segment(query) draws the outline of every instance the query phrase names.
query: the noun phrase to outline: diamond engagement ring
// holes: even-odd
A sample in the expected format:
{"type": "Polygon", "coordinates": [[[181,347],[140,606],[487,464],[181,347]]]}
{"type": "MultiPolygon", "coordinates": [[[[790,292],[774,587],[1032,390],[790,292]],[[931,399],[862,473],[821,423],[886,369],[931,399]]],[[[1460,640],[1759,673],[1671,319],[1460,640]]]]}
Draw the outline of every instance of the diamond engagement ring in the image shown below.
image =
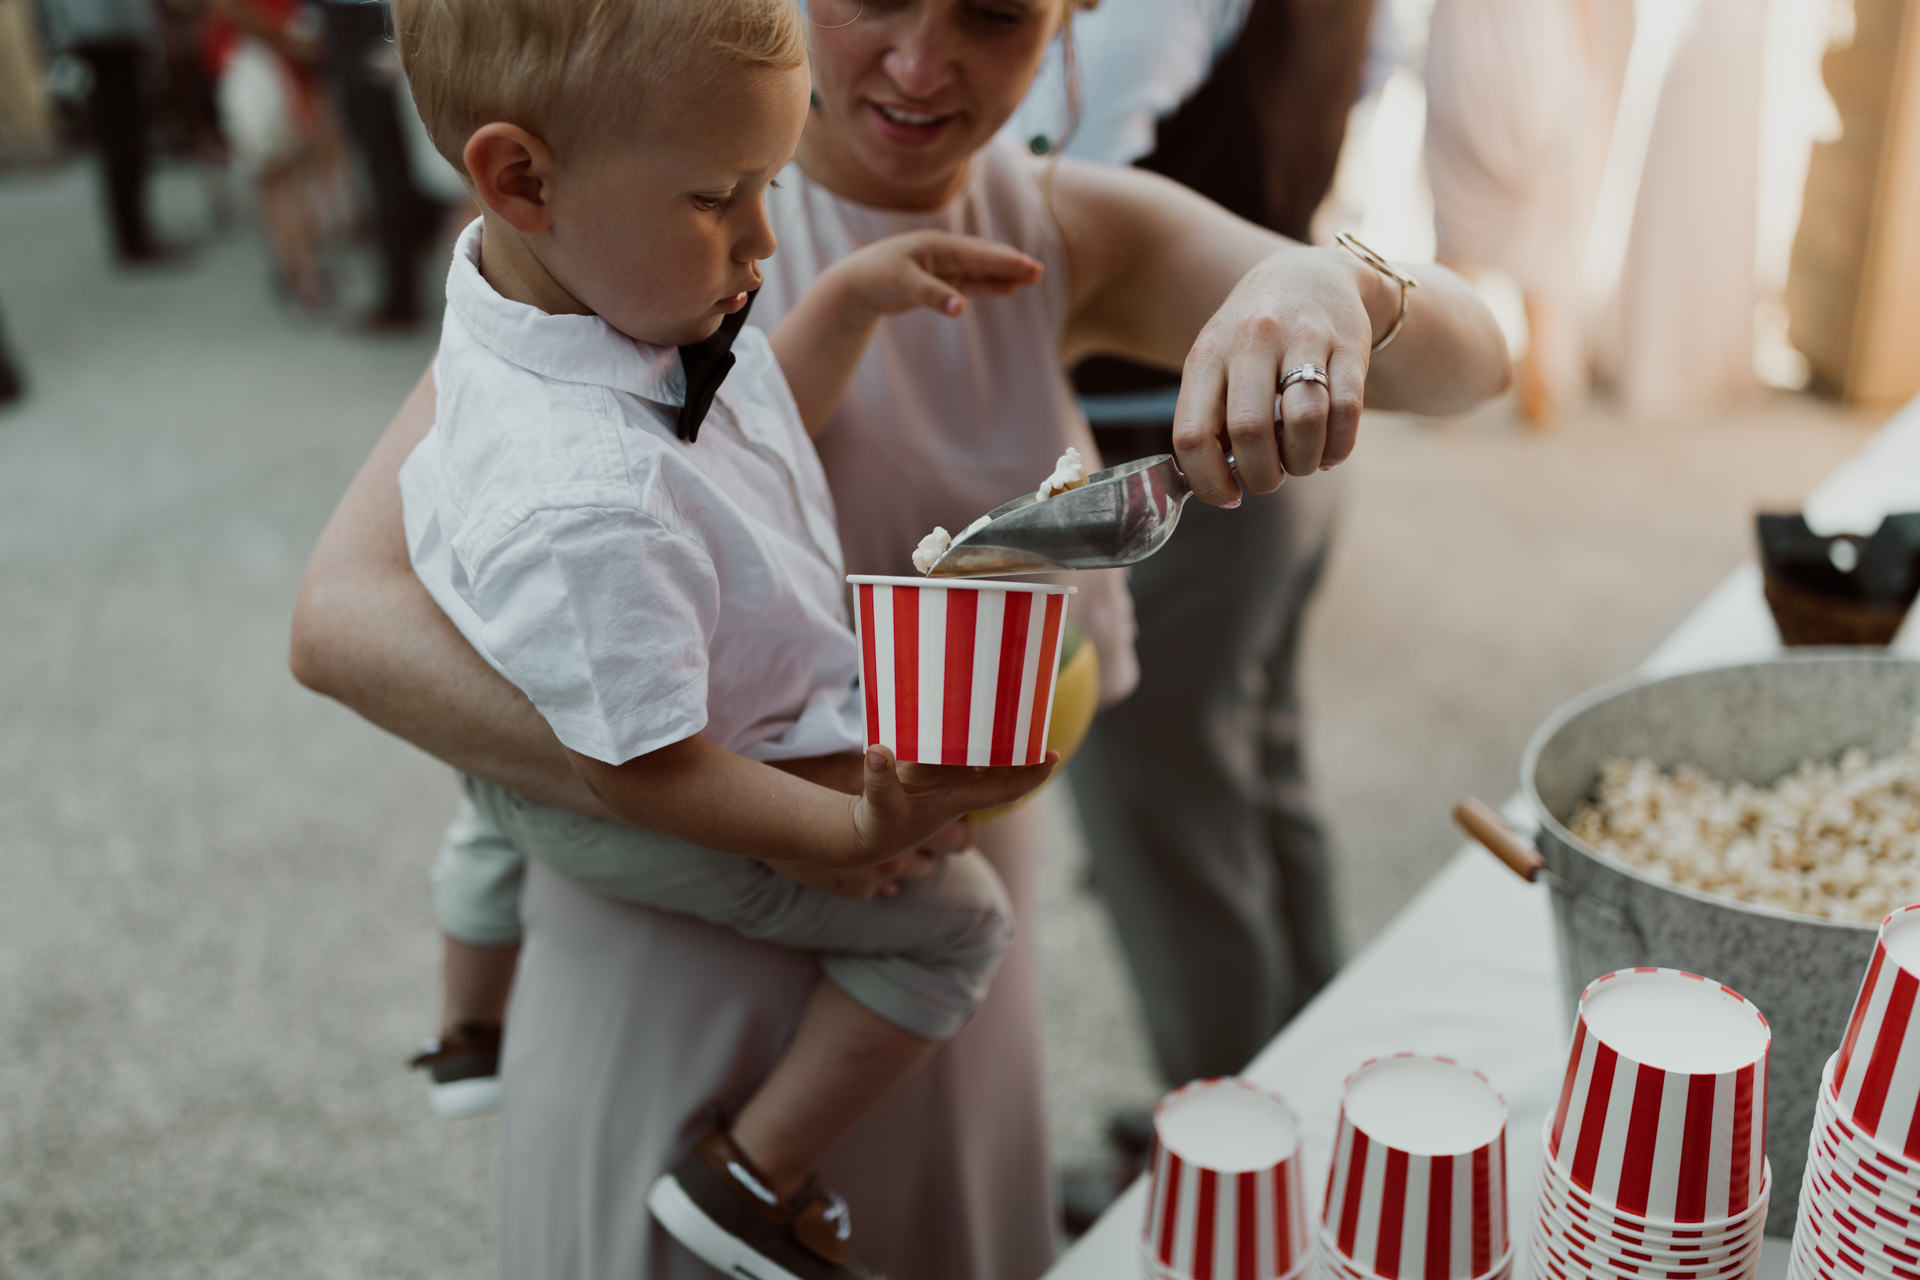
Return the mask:
{"type": "Polygon", "coordinates": [[[1278,392],[1283,395],[1290,387],[1299,383],[1314,383],[1330,390],[1330,383],[1326,372],[1321,366],[1311,363],[1305,363],[1288,370],[1283,375],[1279,383],[1278,392]]]}

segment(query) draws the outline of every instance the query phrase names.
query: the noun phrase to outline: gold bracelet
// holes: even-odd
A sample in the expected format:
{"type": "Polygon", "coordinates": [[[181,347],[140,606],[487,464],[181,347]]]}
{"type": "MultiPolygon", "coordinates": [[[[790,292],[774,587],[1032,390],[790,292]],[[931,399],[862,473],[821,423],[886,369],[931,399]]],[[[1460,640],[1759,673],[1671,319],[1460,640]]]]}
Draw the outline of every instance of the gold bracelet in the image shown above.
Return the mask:
{"type": "Polygon", "coordinates": [[[1366,264],[1385,275],[1400,286],[1399,305],[1395,319],[1385,334],[1373,344],[1371,350],[1376,354],[1386,348],[1399,333],[1405,322],[1408,308],[1407,291],[1417,286],[1417,280],[1395,268],[1380,254],[1362,242],[1350,231],[1342,230],[1336,234],[1335,241],[1366,264]]]}

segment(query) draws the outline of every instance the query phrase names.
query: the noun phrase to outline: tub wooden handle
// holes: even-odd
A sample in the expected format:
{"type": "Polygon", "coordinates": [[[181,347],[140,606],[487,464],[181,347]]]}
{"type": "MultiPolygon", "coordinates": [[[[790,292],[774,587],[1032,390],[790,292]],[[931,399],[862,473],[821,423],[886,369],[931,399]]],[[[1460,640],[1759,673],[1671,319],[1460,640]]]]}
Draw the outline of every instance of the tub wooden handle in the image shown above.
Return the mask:
{"type": "Polygon", "coordinates": [[[1523,879],[1533,883],[1547,867],[1543,857],[1531,843],[1512,829],[1501,815],[1489,805],[1474,797],[1466,797],[1457,802],[1451,813],[1456,824],[1523,879]]]}

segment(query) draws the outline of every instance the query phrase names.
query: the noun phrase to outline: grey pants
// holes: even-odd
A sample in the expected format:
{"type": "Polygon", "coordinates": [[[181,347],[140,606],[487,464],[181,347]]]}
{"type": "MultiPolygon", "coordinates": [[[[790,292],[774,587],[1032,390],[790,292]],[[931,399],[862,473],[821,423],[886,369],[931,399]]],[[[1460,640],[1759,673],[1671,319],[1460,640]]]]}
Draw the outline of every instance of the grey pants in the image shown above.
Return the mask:
{"type": "Polygon", "coordinates": [[[1069,770],[1098,890],[1110,914],[1142,1001],[1156,1062],[1169,1083],[1238,1072],[1335,972],[1339,957],[1328,850],[1305,774],[1295,668],[1304,608],[1319,578],[1337,497],[1333,474],[1290,480],[1276,494],[1247,497],[1241,508],[1227,512],[1191,501],[1176,534],[1158,554],[1131,569],[1142,679],[1133,697],[1102,713],[1069,770]]]}
{"type": "Polygon", "coordinates": [[[982,999],[1013,934],[1012,909],[999,876],[976,851],[946,856],[932,877],[904,883],[898,896],[859,901],[787,880],[756,859],[714,852],[665,835],[543,804],[476,778],[461,777],[465,801],[443,844],[433,872],[435,904],[442,926],[454,937],[481,944],[516,940],[524,856],[530,856],[601,894],[722,925],[748,938],[819,953],[821,969],[844,992],[881,1018],[924,1038],[945,1040],[962,1028],[982,999]]]}

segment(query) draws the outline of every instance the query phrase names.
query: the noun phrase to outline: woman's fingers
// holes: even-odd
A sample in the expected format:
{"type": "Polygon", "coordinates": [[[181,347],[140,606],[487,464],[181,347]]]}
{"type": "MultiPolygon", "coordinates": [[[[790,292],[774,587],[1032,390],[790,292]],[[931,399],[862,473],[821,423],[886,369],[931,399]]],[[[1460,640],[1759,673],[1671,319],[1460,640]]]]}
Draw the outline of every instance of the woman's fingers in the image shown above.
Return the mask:
{"type": "Polygon", "coordinates": [[[1240,486],[1251,493],[1267,493],[1279,488],[1286,478],[1276,437],[1273,388],[1277,382],[1275,357],[1270,349],[1250,348],[1236,355],[1230,364],[1226,401],[1226,427],[1240,486]]]}
{"type": "Polygon", "coordinates": [[[957,853],[972,847],[974,840],[973,824],[965,817],[958,819],[926,841],[921,847],[922,851],[930,854],[957,853]]]}
{"type": "Polygon", "coordinates": [[[1277,253],[1245,276],[1200,333],[1186,361],[1175,423],[1174,447],[1196,493],[1213,505],[1235,506],[1226,476],[1225,449],[1231,446],[1244,488],[1258,493],[1277,488],[1288,475],[1303,476],[1345,460],[1354,448],[1368,364],[1371,323],[1354,283],[1353,266],[1335,251],[1298,246],[1277,253]],[[1288,372],[1307,366],[1317,375],[1277,390],[1288,372]]]}
{"type": "Polygon", "coordinates": [[[893,879],[896,884],[927,879],[939,869],[941,858],[945,855],[922,848],[902,856],[893,870],[893,879]]]}
{"type": "MultiPolygon", "coordinates": [[[[1288,475],[1303,476],[1318,470],[1325,449],[1330,401],[1327,387],[1317,380],[1300,379],[1286,389],[1279,398],[1280,424],[1279,428],[1281,461],[1288,475]]],[[[1328,343],[1321,340],[1296,343],[1290,347],[1282,364],[1282,378],[1290,371],[1303,368],[1317,369],[1324,379],[1331,358],[1328,343]]]]}
{"type": "Polygon", "coordinates": [[[1226,401],[1227,381],[1224,364],[1196,344],[1183,372],[1175,413],[1172,439],[1178,465],[1195,495],[1208,504],[1221,507],[1236,507],[1242,501],[1242,493],[1230,469],[1222,442],[1226,401]]]}
{"type": "Polygon", "coordinates": [[[1325,444],[1320,463],[1323,469],[1337,465],[1350,457],[1356,443],[1364,400],[1367,371],[1370,351],[1364,348],[1357,350],[1335,347],[1329,358],[1329,400],[1325,444]]]}

